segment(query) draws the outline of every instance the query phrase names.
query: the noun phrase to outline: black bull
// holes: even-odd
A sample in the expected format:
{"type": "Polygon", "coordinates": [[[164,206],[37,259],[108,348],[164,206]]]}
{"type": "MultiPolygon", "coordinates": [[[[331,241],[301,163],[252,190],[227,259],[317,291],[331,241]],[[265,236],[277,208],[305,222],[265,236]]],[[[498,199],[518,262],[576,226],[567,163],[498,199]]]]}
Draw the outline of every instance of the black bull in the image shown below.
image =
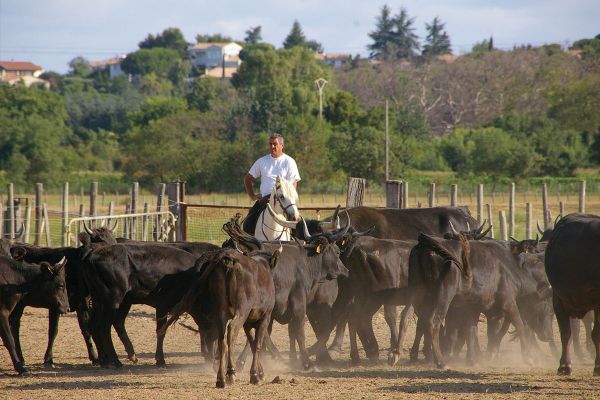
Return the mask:
{"type": "Polygon", "coordinates": [[[546,248],[545,257],[545,268],[548,278],[553,289],[553,304],[561,336],[562,351],[558,371],[559,375],[570,375],[572,371],[571,364],[571,352],[572,332],[569,317],[583,318],[589,310],[594,310],[594,327],[592,331],[592,340],[594,344],[596,354],[593,375],[600,375],[600,254],[598,248],[600,241],[600,216],[585,214],[570,214],[558,221],[546,248]]]}
{"type": "MultiPolygon", "coordinates": [[[[347,210],[353,228],[358,231],[369,231],[369,235],[381,239],[416,240],[419,234],[424,233],[439,236],[452,232],[452,228],[461,231],[470,231],[478,226],[477,222],[470,214],[467,208],[459,207],[440,207],[407,209],[387,208],[355,207],[347,210]]],[[[338,304],[334,308],[337,315],[333,318],[338,321],[335,339],[332,348],[341,348],[346,320],[343,315],[348,313],[347,307],[342,307],[338,304]]],[[[396,306],[391,302],[384,301],[384,306],[386,321],[390,327],[391,337],[391,343],[395,343],[397,338],[396,317],[396,306]]],[[[322,221],[307,221],[309,232],[315,233],[334,228],[336,221],[332,221],[333,217],[322,221]]],[[[339,294],[340,301],[349,302],[354,298],[356,285],[347,285],[339,294]]],[[[398,282],[388,279],[384,276],[379,276],[378,286],[388,288],[397,287],[398,282]]],[[[363,343],[368,350],[369,356],[375,359],[377,351],[377,342],[369,339],[369,343],[363,343]]],[[[396,263],[387,263],[385,268],[391,268],[400,271],[402,267],[401,259],[396,263]]],[[[345,224],[347,216],[343,212],[340,216],[341,225],[345,224]]],[[[355,267],[361,260],[349,260],[346,255],[346,262],[352,263],[355,267]]],[[[302,239],[302,228],[297,226],[296,231],[302,239]]],[[[370,246],[365,252],[373,252],[378,250],[370,246]]],[[[371,267],[366,264],[357,270],[366,270],[371,267]]],[[[358,336],[373,337],[366,330],[366,334],[358,336]]]]}
{"type": "MultiPolygon", "coordinates": [[[[541,269],[533,270],[523,267],[519,257],[511,253],[510,246],[505,242],[491,240],[487,241],[450,240],[433,238],[426,235],[419,235],[419,242],[411,252],[409,262],[409,281],[410,299],[409,304],[402,317],[397,349],[401,348],[402,339],[406,332],[406,324],[414,309],[419,316],[419,324],[423,324],[426,336],[431,342],[434,361],[440,368],[444,363],[439,342],[440,327],[451,305],[455,309],[460,309],[469,325],[467,343],[473,352],[474,339],[473,335],[479,315],[483,312],[490,317],[502,316],[513,324],[520,339],[524,357],[528,359],[528,351],[524,325],[518,306],[518,300],[528,296],[537,296],[538,300],[542,301],[549,296],[548,283],[541,269]]],[[[550,313],[546,318],[553,318],[550,313]]]]}

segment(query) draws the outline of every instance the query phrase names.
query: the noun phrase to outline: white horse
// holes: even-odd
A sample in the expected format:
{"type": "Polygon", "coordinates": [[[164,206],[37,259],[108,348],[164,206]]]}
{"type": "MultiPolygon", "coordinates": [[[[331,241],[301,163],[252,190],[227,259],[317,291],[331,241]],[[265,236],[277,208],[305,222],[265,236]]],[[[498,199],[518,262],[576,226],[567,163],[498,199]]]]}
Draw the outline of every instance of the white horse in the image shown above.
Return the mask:
{"type": "Polygon", "coordinates": [[[269,202],[266,206],[271,210],[265,210],[259,215],[256,226],[254,236],[261,241],[276,240],[287,241],[291,240],[291,231],[289,226],[283,226],[276,220],[284,220],[290,222],[300,220],[300,213],[297,206],[298,200],[298,194],[293,184],[277,175],[276,182],[270,196],[269,202]]]}

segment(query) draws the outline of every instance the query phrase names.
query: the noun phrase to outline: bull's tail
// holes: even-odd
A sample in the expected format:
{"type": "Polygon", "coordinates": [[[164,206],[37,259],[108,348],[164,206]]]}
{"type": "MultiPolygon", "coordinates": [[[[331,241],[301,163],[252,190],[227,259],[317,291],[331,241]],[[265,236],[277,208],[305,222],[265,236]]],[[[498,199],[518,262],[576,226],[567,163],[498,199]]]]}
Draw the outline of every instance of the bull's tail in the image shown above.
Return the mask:
{"type": "Polygon", "coordinates": [[[425,234],[420,234],[418,238],[418,244],[421,248],[430,250],[442,258],[445,262],[449,262],[457,267],[468,281],[471,282],[472,278],[472,271],[469,259],[470,248],[468,240],[463,235],[459,235],[462,250],[461,253],[461,260],[460,260],[440,243],[439,241],[432,237],[425,234]]]}

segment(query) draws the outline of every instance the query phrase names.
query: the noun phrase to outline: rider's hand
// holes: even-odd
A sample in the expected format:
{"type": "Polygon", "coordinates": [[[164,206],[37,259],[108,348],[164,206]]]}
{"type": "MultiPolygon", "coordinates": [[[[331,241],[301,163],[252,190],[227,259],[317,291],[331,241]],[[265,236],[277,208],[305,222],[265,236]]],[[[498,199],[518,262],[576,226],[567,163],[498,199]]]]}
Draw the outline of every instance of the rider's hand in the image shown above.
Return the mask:
{"type": "Polygon", "coordinates": [[[252,197],[253,200],[257,201],[261,199],[263,197],[259,194],[254,194],[252,197]]]}

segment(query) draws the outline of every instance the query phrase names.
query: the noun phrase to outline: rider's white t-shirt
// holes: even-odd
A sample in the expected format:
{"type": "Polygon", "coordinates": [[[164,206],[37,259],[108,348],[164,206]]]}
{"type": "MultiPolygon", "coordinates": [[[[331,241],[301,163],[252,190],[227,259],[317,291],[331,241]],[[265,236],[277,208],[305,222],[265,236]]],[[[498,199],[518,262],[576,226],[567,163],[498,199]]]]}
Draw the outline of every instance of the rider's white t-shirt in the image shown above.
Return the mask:
{"type": "Polygon", "coordinates": [[[276,177],[279,176],[291,182],[297,181],[301,180],[295,160],[291,157],[284,153],[280,156],[275,158],[268,154],[258,159],[252,166],[248,173],[256,179],[261,178],[260,191],[261,195],[265,196],[270,194],[275,184],[276,177]]]}

